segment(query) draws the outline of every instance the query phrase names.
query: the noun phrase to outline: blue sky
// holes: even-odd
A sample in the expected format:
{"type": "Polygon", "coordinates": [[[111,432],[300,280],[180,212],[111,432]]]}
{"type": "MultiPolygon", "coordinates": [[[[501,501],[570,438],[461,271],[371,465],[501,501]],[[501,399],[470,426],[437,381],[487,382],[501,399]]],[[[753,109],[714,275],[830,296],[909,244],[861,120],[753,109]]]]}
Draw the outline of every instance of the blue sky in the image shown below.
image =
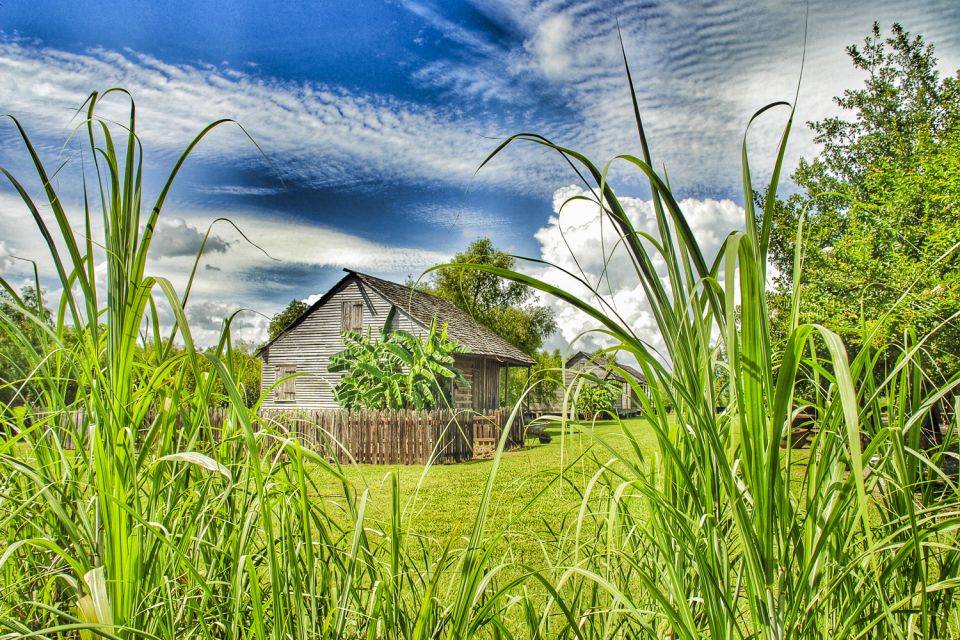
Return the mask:
{"type": "MultiPolygon", "coordinates": [[[[556,156],[525,145],[512,148],[478,173],[482,159],[508,134],[531,130],[583,151],[599,162],[637,149],[615,30],[619,18],[653,149],[709,245],[739,224],[739,141],[751,112],[774,99],[792,99],[799,73],[806,2],[771,0],[711,3],[490,0],[484,2],[392,1],[228,3],[182,2],[56,2],[40,0],[0,4],[0,111],[19,117],[51,163],[68,160],[59,185],[67,202],[79,203],[77,143],[70,140],[72,112],[90,91],[120,85],[134,93],[147,160],[148,190],[154,190],[179,152],[205,123],[223,116],[237,119],[257,141],[263,156],[237,128],[224,127],[201,146],[169,199],[151,269],[175,279],[189,267],[200,236],[217,216],[229,216],[274,258],[261,255],[226,225],[215,226],[213,247],[205,256],[191,314],[201,339],[211,339],[220,318],[243,305],[270,316],[291,300],[322,293],[348,267],[401,280],[451,256],[471,240],[485,235],[513,253],[564,261],[563,230],[577,233],[573,244],[590,256],[599,252],[599,230],[589,211],[557,214],[558,194],[571,194],[575,178],[556,156]]],[[[800,122],[838,113],[829,98],[863,82],[846,61],[844,46],[861,41],[875,19],[886,29],[895,19],[936,45],[944,73],[960,67],[960,2],[917,2],[811,2],[806,68],[797,113],[800,122]]],[[[15,282],[24,282],[28,272],[11,256],[40,257],[40,247],[8,187],[0,193],[0,267],[15,282]]],[[[768,118],[750,136],[758,177],[764,176],[783,115],[768,118]]],[[[30,173],[10,125],[0,127],[0,164],[22,176],[30,173]]],[[[635,197],[636,216],[643,219],[646,189],[637,175],[617,167],[612,175],[621,194],[635,197]]],[[[618,289],[629,318],[641,326],[650,319],[628,280],[618,289]]],[[[800,126],[793,139],[787,163],[817,153],[809,131],[800,126]]],[[[238,326],[240,336],[256,342],[264,333],[265,318],[250,314],[238,326]]],[[[563,331],[556,344],[587,326],[558,306],[563,331]]]]}

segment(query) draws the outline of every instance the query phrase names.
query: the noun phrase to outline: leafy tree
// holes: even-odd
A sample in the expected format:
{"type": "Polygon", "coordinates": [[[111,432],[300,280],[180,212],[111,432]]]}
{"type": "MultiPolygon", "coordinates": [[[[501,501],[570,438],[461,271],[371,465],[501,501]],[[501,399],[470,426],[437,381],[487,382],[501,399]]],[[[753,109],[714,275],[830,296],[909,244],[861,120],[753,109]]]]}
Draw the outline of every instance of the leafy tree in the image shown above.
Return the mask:
{"type": "MultiPolygon", "coordinates": [[[[492,274],[464,268],[447,268],[436,273],[430,292],[449,300],[522,351],[532,355],[542,346],[544,339],[554,332],[557,327],[552,313],[548,308],[532,304],[534,293],[530,288],[520,283],[506,281],[492,274]]],[[[515,258],[495,248],[487,237],[470,243],[465,251],[456,255],[453,262],[460,263],[489,265],[506,269],[515,269],[515,258]]]]}
{"type": "Polygon", "coordinates": [[[272,317],[268,327],[268,341],[272,340],[280,334],[304,313],[309,309],[308,305],[301,300],[293,299],[285,309],[272,317]]]}
{"type": "MultiPolygon", "coordinates": [[[[530,368],[529,381],[532,388],[527,397],[528,402],[537,405],[552,405],[563,389],[562,358],[559,351],[555,349],[552,353],[544,351],[539,351],[531,355],[536,363],[530,368]]],[[[527,388],[528,380],[526,369],[518,368],[511,368],[507,387],[509,395],[501,399],[504,405],[511,405],[517,402],[527,388]]]]}
{"type": "MultiPolygon", "coordinates": [[[[850,46],[847,50],[854,66],[868,75],[863,88],[847,90],[835,100],[848,114],[810,123],[823,150],[812,161],[802,160],[792,178],[802,191],[775,207],[770,258],[781,274],[771,295],[774,337],[785,338],[790,302],[795,240],[799,219],[806,214],[803,230],[804,260],[801,275],[801,322],[821,322],[841,334],[852,351],[863,347],[863,336],[876,331],[872,346],[879,349],[902,342],[905,330],[924,336],[960,310],[960,256],[955,248],[960,239],[960,96],[957,77],[939,78],[932,46],[894,23],[890,37],[883,38],[876,22],[862,47],[850,46]]],[[[958,369],[960,336],[956,320],[939,329],[928,344],[928,352],[947,374],[958,369]]]]}
{"type": "MultiPolygon", "coordinates": [[[[229,370],[231,375],[241,394],[246,407],[253,407],[259,399],[261,388],[261,359],[255,355],[256,349],[254,345],[242,341],[232,342],[228,353],[218,353],[215,348],[206,349],[207,353],[213,354],[223,359],[229,370]]],[[[221,406],[229,406],[229,400],[221,377],[214,374],[212,364],[204,357],[200,362],[200,368],[202,372],[210,376],[212,381],[211,398],[221,406]]]]}
{"type": "Polygon", "coordinates": [[[18,398],[22,401],[30,397],[30,385],[28,381],[32,371],[43,358],[45,350],[42,327],[39,323],[45,322],[49,323],[50,313],[41,303],[42,298],[34,287],[21,288],[17,299],[6,290],[0,289],[0,361],[0,402],[7,404],[18,398]],[[20,333],[22,337],[15,336],[14,333],[20,333]],[[30,345],[31,349],[27,350],[26,345],[30,345]]]}
{"type": "Polygon", "coordinates": [[[392,329],[393,317],[392,312],[386,321],[379,340],[373,338],[370,331],[364,336],[354,332],[344,334],[345,349],[332,356],[328,370],[332,372],[347,372],[335,389],[335,395],[341,407],[352,410],[363,409],[411,409],[423,410],[451,404],[451,383],[468,384],[459,369],[454,366],[454,354],[464,351],[460,344],[447,337],[445,324],[439,331],[434,320],[428,335],[421,337],[402,330],[392,329]]]}
{"type": "MultiPolygon", "coordinates": [[[[193,363],[187,357],[183,346],[171,345],[167,354],[169,359],[178,359],[182,362],[170,372],[167,385],[178,387],[185,398],[194,394],[202,395],[211,407],[227,407],[231,404],[223,381],[208,358],[200,357],[193,363]],[[194,365],[205,385],[203,393],[199,394],[194,371],[194,365]]],[[[255,345],[242,341],[231,341],[228,350],[225,346],[205,348],[202,352],[223,361],[239,391],[246,407],[252,408],[260,398],[261,386],[261,360],[256,354],[255,345]]],[[[134,381],[138,385],[148,385],[158,365],[157,352],[147,346],[138,346],[135,353],[134,381]]]]}

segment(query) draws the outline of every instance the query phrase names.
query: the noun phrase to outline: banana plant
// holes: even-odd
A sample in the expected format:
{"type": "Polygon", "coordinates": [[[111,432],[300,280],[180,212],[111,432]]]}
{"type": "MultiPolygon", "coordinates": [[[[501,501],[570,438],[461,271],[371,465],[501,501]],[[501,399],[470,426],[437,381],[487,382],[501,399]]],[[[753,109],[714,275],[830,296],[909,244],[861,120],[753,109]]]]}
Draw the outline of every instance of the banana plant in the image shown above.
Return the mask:
{"type": "Polygon", "coordinates": [[[393,327],[394,311],[390,312],[381,330],[379,339],[374,338],[369,327],[366,335],[355,332],[344,333],[344,349],[332,356],[328,370],[335,373],[347,373],[334,390],[340,407],[350,410],[368,409],[377,410],[387,409],[394,410],[405,409],[426,410],[449,405],[452,383],[469,386],[462,373],[455,365],[454,354],[463,352],[463,346],[448,337],[445,323],[439,329],[435,318],[426,335],[421,336],[393,327]]]}

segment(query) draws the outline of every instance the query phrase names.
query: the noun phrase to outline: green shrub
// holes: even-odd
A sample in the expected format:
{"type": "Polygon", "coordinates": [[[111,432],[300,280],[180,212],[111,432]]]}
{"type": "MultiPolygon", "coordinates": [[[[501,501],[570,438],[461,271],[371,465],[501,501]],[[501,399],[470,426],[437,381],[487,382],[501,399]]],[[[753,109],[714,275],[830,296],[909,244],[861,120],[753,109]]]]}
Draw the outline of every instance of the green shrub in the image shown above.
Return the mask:
{"type": "Polygon", "coordinates": [[[617,404],[621,394],[620,386],[617,382],[609,380],[601,380],[585,384],[578,389],[575,396],[575,414],[586,420],[595,420],[616,418],[616,412],[617,404]]]}

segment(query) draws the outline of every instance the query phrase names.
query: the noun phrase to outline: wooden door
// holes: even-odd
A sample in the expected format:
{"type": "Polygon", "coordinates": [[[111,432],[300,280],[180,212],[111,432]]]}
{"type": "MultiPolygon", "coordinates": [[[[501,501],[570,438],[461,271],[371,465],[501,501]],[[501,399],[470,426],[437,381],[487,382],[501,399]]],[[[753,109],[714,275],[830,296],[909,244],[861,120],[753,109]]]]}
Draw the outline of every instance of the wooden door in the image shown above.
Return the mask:
{"type": "Polygon", "coordinates": [[[470,409],[474,406],[473,402],[476,386],[474,382],[477,378],[474,374],[474,368],[464,368],[462,371],[464,377],[469,384],[469,388],[457,383],[454,389],[454,407],[459,410],[462,409],[470,409]]]}

